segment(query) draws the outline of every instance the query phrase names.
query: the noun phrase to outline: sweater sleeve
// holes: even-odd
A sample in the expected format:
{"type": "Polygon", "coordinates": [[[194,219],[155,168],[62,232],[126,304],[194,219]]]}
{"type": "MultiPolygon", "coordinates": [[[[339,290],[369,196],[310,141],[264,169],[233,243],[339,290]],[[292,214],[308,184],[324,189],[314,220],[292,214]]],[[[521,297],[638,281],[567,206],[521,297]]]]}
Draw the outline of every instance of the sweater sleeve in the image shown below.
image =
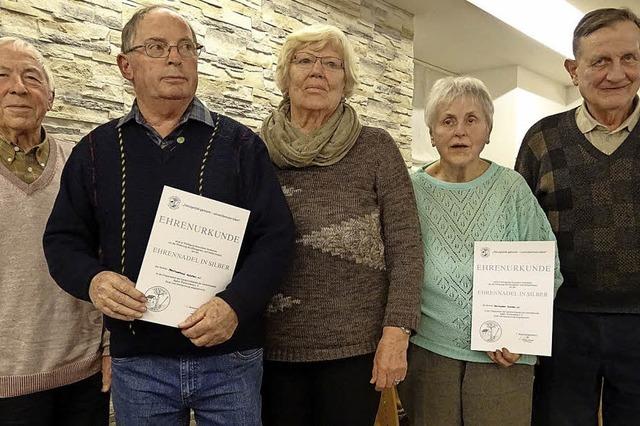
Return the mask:
{"type": "Polygon", "coordinates": [[[420,296],[423,274],[423,254],[419,221],[412,185],[403,159],[392,137],[384,130],[380,134],[382,151],[378,161],[376,182],[386,266],[389,283],[386,309],[383,326],[400,326],[416,330],[419,321],[420,303],[420,296]]]}
{"type": "MultiPolygon", "coordinates": [[[[546,216],[542,209],[524,180],[518,176],[516,192],[517,196],[516,205],[520,237],[521,241],[555,241],[556,239],[546,216]]],[[[563,281],[562,275],[560,271],[560,267],[557,244],[556,243],[555,256],[554,287],[554,297],[563,281]]]]}
{"type": "Polygon", "coordinates": [[[239,171],[243,183],[244,193],[240,196],[245,199],[247,208],[251,211],[242,249],[242,262],[228,287],[218,295],[232,307],[237,315],[240,323],[262,314],[268,302],[276,292],[288,268],[293,251],[294,237],[294,229],[293,220],[265,146],[260,137],[245,129],[241,138],[250,139],[242,144],[240,156],[239,171]]]}
{"type": "Polygon", "coordinates": [[[94,213],[94,209],[90,197],[90,190],[87,186],[92,181],[85,176],[89,159],[88,141],[83,140],[73,150],[63,170],[61,178],[60,189],[44,232],[43,241],[44,252],[51,275],[61,288],[73,296],[89,302],[89,287],[91,279],[98,273],[107,269],[100,264],[98,253],[98,228],[94,213]]]}

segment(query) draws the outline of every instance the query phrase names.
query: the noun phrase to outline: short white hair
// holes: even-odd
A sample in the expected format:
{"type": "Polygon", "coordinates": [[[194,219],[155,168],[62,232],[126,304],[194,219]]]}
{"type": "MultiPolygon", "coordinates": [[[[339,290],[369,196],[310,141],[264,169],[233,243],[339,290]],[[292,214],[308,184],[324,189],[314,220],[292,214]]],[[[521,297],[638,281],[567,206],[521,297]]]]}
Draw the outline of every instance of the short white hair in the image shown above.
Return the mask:
{"type": "Polygon", "coordinates": [[[0,48],[8,45],[12,46],[15,50],[24,51],[31,55],[35,60],[42,70],[46,81],[51,93],[55,93],[55,84],[53,76],[48,67],[42,54],[37,50],[35,46],[28,42],[19,38],[13,37],[0,37],[0,48]]]}
{"type": "Polygon", "coordinates": [[[341,51],[344,65],[345,79],[344,96],[348,97],[352,95],[356,87],[359,83],[359,79],[354,50],[350,42],[342,31],[335,26],[320,24],[315,24],[310,26],[304,27],[288,35],[280,51],[276,68],[276,84],[285,97],[288,93],[289,83],[289,69],[291,61],[296,52],[310,46],[314,48],[320,49],[324,48],[327,44],[341,51]]]}
{"type": "Polygon", "coordinates": [[[444,77],[436,81],[431,89],[426,102],[425,113],[425,121],[431,132],[437,119],[438,108],[444,105],[448,106],[456,99],[461,97],[468,96],[479,104],[487,122],[490,131],[492,130],[494,107],[491,96],[485,84],[480,80],[476,78],[467,76],[444,77]]]}

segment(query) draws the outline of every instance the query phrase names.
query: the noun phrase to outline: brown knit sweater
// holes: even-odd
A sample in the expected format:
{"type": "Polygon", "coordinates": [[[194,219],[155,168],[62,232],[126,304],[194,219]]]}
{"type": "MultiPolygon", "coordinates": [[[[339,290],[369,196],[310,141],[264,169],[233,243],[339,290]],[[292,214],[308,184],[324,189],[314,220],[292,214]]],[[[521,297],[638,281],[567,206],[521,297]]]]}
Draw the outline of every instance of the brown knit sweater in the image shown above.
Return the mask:
{"type": "Polygon", "coordinates": [[[526,180],[547,216],[557,239],[561,270],[564,280],[555,300],[555,307],[567,311],[618,314],[640,314],[640,209],[640,125],[637,124],[621,145],[610,155],[604,154],[587,139],[576,125],[576,109],[543,118],[534,125],[525,136],[514,167],[526,180]]]}
{"type": "Polygon", "coordinates": [[[306,362],[338,359],[375,352],[384,326],[400,326],[415,329],[418,322],[423,265],[419,223],[411,183],[400,153],[390,135],[382,129],[364,127],[357,141],[345,158],[333,166],[278,170],[278,175],[296,224],[296,239],[295,256],[288,277],[268,307],[267,324],[266,358],[275,361],[306,362]]]}

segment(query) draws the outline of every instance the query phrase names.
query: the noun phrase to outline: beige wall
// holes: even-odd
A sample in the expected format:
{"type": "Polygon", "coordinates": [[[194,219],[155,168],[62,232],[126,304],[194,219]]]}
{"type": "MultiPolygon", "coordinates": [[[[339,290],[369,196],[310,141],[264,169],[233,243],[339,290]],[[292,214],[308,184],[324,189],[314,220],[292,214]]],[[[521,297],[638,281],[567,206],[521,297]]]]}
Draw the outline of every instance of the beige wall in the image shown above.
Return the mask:
{"type": "MultiPolygon", "coordinates": [[[[281,98],[273,80],[277,53],[287,33],[304,25],[320,22],[333,24],[345,31],[354,45],[359,61],[362,84],[351,99],[365,123],[384,128],[396,139],[406,159],[410,161],[411,125],[413,82],[413,16],[381,0],[339,0],[335,1],[301,0],[178,0],[163,2],[177,9],[189,19],[206,51],[201,57],[199,68],[201,76],[197,95],[211,108],[237,119],[255,129],[281,98]]],[[[77,141],[91,129],[128,111],[133,100],[131,87],[120,75],[116,65],[116,58],[120,45],[120,31],[140,2],[108,0],[0,0],[0,35],[20,36],[36,44],[50,63],[57,85],[55,106],[44,123],[51,132],[61,139],[77,141]]]]}

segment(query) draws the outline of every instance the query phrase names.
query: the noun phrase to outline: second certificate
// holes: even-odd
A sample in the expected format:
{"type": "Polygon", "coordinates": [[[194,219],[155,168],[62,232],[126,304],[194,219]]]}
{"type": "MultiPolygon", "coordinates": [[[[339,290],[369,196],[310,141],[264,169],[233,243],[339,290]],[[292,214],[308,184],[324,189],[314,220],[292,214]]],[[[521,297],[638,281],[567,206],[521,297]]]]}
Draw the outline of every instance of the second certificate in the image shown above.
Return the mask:
{"type": "Polygon", "coordinates": [[[555,241],[526,241],[522,242],[506,241],[493,242],[489,241],[475,242],[474,251],[474,263],[471,350],[491,351],[507,348],[511,353],[541,355],[551,355],[554,285],[555,241]]]}

